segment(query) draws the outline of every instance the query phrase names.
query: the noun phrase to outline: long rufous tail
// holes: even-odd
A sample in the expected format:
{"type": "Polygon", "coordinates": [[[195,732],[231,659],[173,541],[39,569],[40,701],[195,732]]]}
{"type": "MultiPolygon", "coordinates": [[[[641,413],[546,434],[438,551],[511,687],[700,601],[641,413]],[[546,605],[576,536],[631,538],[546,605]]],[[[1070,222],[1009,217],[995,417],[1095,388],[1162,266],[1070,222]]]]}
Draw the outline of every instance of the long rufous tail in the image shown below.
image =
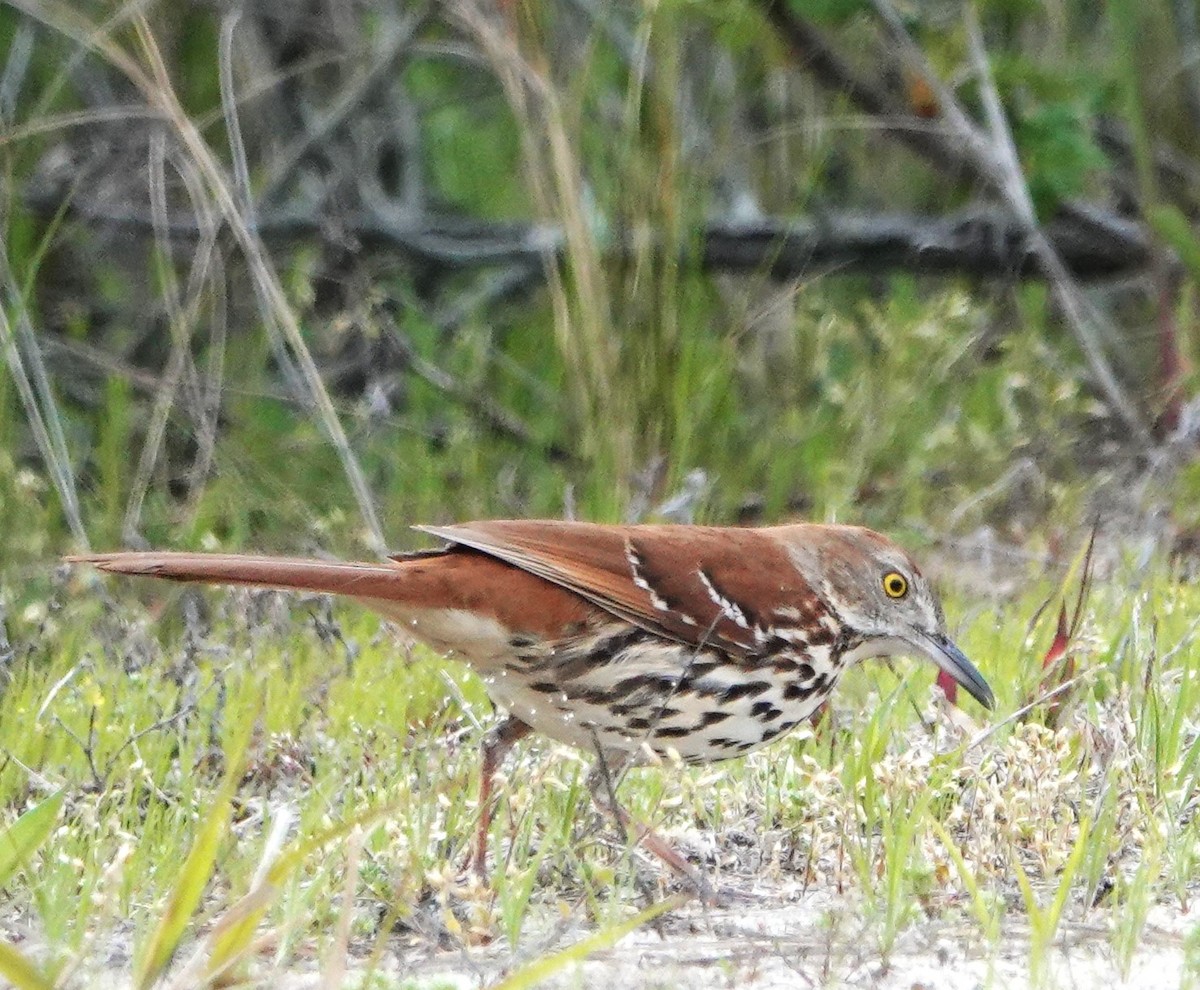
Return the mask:
{"type": "Polygon", "coordinates": [[[360,598],[395,599],[408,579],[404,567],[395,563],[330,562],[312,559],[192,552],[116,552],[65,557],[67,563],[88,563],[103,571],[175,581],[250,586],[340,594],[360,598]]]}

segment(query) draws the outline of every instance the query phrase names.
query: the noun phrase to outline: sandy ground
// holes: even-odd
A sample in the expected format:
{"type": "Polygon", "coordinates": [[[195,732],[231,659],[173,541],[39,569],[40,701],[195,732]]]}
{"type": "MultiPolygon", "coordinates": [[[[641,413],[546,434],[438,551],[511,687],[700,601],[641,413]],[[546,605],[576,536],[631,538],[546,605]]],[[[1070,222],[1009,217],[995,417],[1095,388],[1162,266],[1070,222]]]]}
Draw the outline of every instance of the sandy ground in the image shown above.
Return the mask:
{"type": "MultiPolygon", "coordinates": [[[[563,969],[540,986],[605,990],[613,988],[725,988],[866,987],[884,990],[972,990],[985,987],[1142,988],[1188,987],[1196,984],[1185,962],[1185,940],[1200,919],[1200,910],[1185,914],[1156,907],[1141,935],[1126,974],[1120,973],[1106,920],[1064,922],[1039,974],[1031,973],[1028,929],[1007,929],[995,951],[964,928],[938,922],[912,925],[898,939],[886,959],[844,895],[757,890],[744,892],[735,906],[710,910],[693,903],[632,934],[613,947],[563,969]]],[[[380,969],[387,986],[476,988],[491,986],[526,962],[591,934],[593,930],[569,918],[538,936],[526,931],[526,950],[514,956],[507,948],[485,947],[438,952],[414,943],[388,952],[380,969]]],[[[323,985],[316,974],[286,981],[286,990],[305,990],[323,985]]],[[[352,961],[343,987],[359,983],[352,961]]]]}

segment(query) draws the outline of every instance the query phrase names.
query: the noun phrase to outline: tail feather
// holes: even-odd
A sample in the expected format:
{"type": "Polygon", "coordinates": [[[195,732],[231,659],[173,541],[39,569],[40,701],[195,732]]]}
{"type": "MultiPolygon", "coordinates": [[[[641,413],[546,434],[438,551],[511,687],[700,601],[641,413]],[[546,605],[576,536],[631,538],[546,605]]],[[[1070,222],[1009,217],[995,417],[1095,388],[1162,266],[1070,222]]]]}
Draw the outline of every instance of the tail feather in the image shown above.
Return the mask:
{"type": "Polygon", "coordinates": [[[119,552],[65,557],[67,563],[86,563],[108,572],[151,577],[179,582],[236,585],[348,595],[360,598],[396,599],[407,579],[403,567],[395,563],[330,562],[312,559],[184,552],[119,552]]]}

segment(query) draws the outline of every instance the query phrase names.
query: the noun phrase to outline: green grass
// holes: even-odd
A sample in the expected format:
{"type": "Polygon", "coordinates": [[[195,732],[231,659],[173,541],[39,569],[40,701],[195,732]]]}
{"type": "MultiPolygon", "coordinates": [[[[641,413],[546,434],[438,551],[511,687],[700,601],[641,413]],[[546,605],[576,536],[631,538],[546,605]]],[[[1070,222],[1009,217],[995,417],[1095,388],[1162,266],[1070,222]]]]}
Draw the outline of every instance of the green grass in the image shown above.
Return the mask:
{"type": "MultiPolygon", "coordinates": [[[[1183,529],[1196,522],[1200,476],[1194,464],[1145,487],[1079,471],[1079,449],[1101,446],[1107,430],[1039,286],[1014,290],[1008,327],[971,286],[833,276],[784,285],[756,275],[718,279],[673,259],[706,215],[724,156],[746,160],[770,212],[825,199],[819,172],[843,154],[806,91],[784,102],[770,147],[744,149],[736,127],[709,153],[687,152],[688,5],[650,4],[642,24],[656,70],[645,76],[601,37],[572,56],[582,63],[526,92],[513,81],[554,65],[550,11],[518,4],[517,45],[485,21],[455,26],[492,70],[413,53],[402,71],[426,140],[431,199],[467,215],[549,219],[572,232],[563,266],[514,304],[480,306],[447,335],[434,317],[486,282],[461,272],[438,282],[368,253],[336,262],[320,242],[264,248],[221,201],[233,182],[212,23],[131,23],[115,33],[74,27],[67,7],[40,5],[48,24],[15,117],[19,136],[0,147],[10,287],[45,340],[92,346],[94,362],[53,368],[42,414],[61,423],[66,452],[37,448],[10,367],[0,377],[0,618],[14,654],[0,668],[0,974],[19,986],[91,985],[103,978],[186,988],[322,972],[333,986],[348,963],[368,986],[430,988],[448,949],[475,981],[526,987],[652,920],[680,959],[703,931],[725,955],[724,981],[781,960],[814,984],[835,983],[865,964],[898,968],[939,933],[985,964],[983,983],[1014,961],[1023,977],[1054,984],[1080,941],[1124,974],[1164,941],[1190,981],[1200,972],[1200,936],[1178,933],[1196,896],[1200,593],[1160,560],[1134,565],[1108,542],[1077,655],[1079,679],[1056,729],[1014,713],[1038,694],[1054,603],[1031,632],[1029,621],[1058,589],[1039,569],[999,568],[927,544],[986,529],[1035,557],[1102,504],[1122,520],[1167,507],[1183,529]],[[653,919],[672,884],[590,808],[581,755],[532,739],[507,768],[487,888],[460,875],[477,816],[477,748],[490,712],[480,685],[461,668],[402,646],[370,615],[319,600],[136,588],[55,565],[73,547],[50,476],[75,479],[87,536],[104,548],[140,536],[153,545],[366,555],[372,545],[329,432],[336,412],[395,549],[409,547],[406,524],[495,516],[621,518],[641,470],[663,459],[662,496],[697,466],[715,481],[699,518],[728,523],[756,503],[766,521],[797,515],[878,525],[942,565],[961,642],[996,687],[1000,710],[967,726],[932,702],[932,671],[871,665],[846,678],[832,719],[740,762],[689,771],[669,764],[630,772],[621,790],[626,806],[698,855],[716,885],[758,891],[724,914],[686,907],[653,919]],[[242,240],[192,287],[194,256],[152,238],[118,253],[66,209],[50,222],[25,212],[22,183],[64,136],[52,115],[80,106],[64,72],[87,37],[95,72],[163,119],[168,160],[204,177],[198,196],[242,240]],[[352,388],[334,389],[324,423],[311,411],[323,379],[313,371],[306,399],[286,394],[262,314],[289,331],[292,356],[330,373],[350,344],[377,343],[395,318],[413,351],[455,383],[449,392],[399,366],[387,369],[393,404],[373,409],[352,388]],[[177,396],[140,482],[134,476],[163,378],[187,335],[196,381],[222,398],[211,450],[188,403],[177,396]],[[666,249],[602,262],[605,237],[650,222],[666,249]],[[526,441],[494,436],[462,397],[483,396],[524,423],[526,441]],[[766,943],[751,929],[760,910],[801,921],[766,943]],[[335,276],[346,292],[317,307],[317,283],[335,276]]],[[[929,181],[871,145],[856,150],[887,203],[929,181]]],[[[741,19],[750,72],[779,72],[757,21],[741,19]]],[[[282,135],[248,133],[250,174],[267,169],[282,135]]],[[[691,984],[647,964],[643,982],[691,984]]],[[[1198,366],[1194,334],[1180,345],[1198,366]]]]}
{"type": "MultiPolygon", "coordinates": [[[[506,802],[495,823],[490,893],[460,875],[476,816],[476,747],[488,709],[477,683],[459,667],[399,646],[376,621],[353,607],[258,594],[205,594],[201,602],[156,586],[138,588],[162,619],[152,625],[128,586],[74,573],[39,628],[17,619],[9,631],[18,654],[0,708],[0,801],[15,853],[0,860],[6,896],[0,924],[28,963],[46,973],[140,972],[139,986],[162,968],[177,974],[194,956],[256,982],[348,951],[352,965],[365,966],[373,953],[423,959],[442,945],[484,946],[512,965],[576,940],[569,933],[618,925],[643,903],[642,880],[664,897],[670,880],[641,860],[589,806],[579,755],[540,741],[523,746],[507,771],[506,802]],[[333,938],[351,889],[350,950],[333,938]],[[588,922],[547,937],[569,915],[588,922]],[[400,923],[401,937],[379,923],[386,914],[400,923]]],[[[630,809],[685,844],[709,834],[717,852],[705,868],[726,888],[761,884],[760,899],[799,886],[852,912],[864,938],[883,961],[928,926],[952,927],[981,958],[1021,943],[1033,977],[1051,983],[1064,925],[1097,929],[1120,969],[1133,965],[1152,909],[1178,915],[1190,902],[1197,836],[1191,813],[1199,743],[1192,719],[1200,677],[1194,618],[1200,592],[1158,570],[1149,578],[1118,572],[1096,587],[1089,606],[1080,682],[1059,731],[1031,719],[1004,722],[1038,687],[1037,655],[1051,636],[1047,620],[1026,640],[1027,621],[1049,589],[1036,583],[997,614],[977,617],[961,638],[998,690],[997,729],[956,728],[931,701],[931,671],[900,665],[901,681],[879,663],[854,672],[839,691],[834,719],[740,762],[703,769],[646,768],[629,775],[621,793],[630,809]]]]}

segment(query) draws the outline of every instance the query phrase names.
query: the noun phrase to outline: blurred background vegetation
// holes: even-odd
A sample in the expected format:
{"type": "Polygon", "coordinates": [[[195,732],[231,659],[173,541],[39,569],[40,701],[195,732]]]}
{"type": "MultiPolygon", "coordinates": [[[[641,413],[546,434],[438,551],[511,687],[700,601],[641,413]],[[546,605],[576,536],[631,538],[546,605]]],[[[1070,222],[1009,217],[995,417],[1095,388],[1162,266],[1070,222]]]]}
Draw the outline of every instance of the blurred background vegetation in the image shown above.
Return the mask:
{"type": "MultiPolygon", "coordinates": [[[[1199,765],[1195,586],[1181,583],[1200,559],[1200,301],[1200,26],[1195,1],[976,0],[392,0],[0,0],[0,729],[0,800],[49,850],[9,887],[17,858],[0,856],[0,883],[10,894],[3,939],[41,935],[69,974],[94,938],[107,968],[136,964],[149,987],[192,922],[235,917],[296,820],[289,892],[272,905],[283,966],[323,940],[343,890],[354,892],[360,846],[325,854],[341,826],[368,814],[389,819],[367,842],[362,929],[375,935],[448,888],[474,826],[473,768],[482,686],[425,654],[399,655],[373,618],[312,601],[291,612],[270,596],[164,600],[162,589],[108,582],[49,563],[72,550],[157,546],[370,556],[419,544],[406,525],[502,515],[753,523],[799,518],[861,522],[889,531],[946,577],[954,632],[997,687],[1003,719],[930,769],[943,719],[881,664],[849,674],[827,743],[800,738],[716,772],[647,772],[626,789],[634,815],[716,832],[787,835],[785,876],[809,885],[808,863],[849,863],[886,953],[907,920],[979,907],[986,938],[998,940],[1002,914],[1032,932],[1035,965],[1073,888],[1079,918],[1110,910],[1120,965],[1127,973],[1152,901],[1194,903],[1199,765]],[[1080,531],[1098,521],[1096,605],[1088,608],[1080,531]],[[1065,694],[1046,709],[1052,664],[1064,659],[1065,694]],[[1039,908],[1025,873],[1056,893],[1039,908]],[[126,610],[121,595],[159,596],[126,610]]],[[[579,841],[582,765],[556,752],[507,788],[509,859],[495,864],[500,922],[481,908],[481,941],[503,929],[514,948],[535,887],[589,908],[615,856],[579,841]]],[[[862,926],[842,926],[861,983],[862,926]]],[[[1190,933],[1189,968],[1200,973],[1200,936],[1190,933]]]]}
{"type": "Polygon", "coordinates": [[[763,0],[521,0],[83,3],[11,0],[0,4],[0,275],[4,372],[0,377],[0,523],[7,567],[20,567],[75,546],[218,546],[362,554],[410,546],[406,523],[507,515],[760,521],[796,517],[858,521],[945,544],[986,541],[1038,554],[1094,515],[1185,553],[1199,541],[1196,286],[1200,268],[1200,36],[1194,4],[1003,0],[974,3],[763,0]]]}

